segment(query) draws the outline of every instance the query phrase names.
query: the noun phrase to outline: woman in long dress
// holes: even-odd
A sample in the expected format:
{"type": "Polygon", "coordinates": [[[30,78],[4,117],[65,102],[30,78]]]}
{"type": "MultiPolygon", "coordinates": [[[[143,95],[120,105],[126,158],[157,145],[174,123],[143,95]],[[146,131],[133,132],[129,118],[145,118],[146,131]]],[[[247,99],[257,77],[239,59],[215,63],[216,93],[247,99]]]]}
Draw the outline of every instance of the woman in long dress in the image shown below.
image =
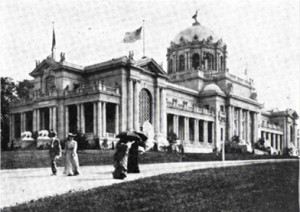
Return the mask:
{"type": "Polygon", "coordinates": [[[77,142],[74,140],[72,139],[76,136],[74,134],[70,133],[68,135],[68,139],[65,145],[66,154],[65,169],[64,173],[69,176],[78,175],[79,175],[79,161],[77,153],[77,142]]]}
{"type": "Polygon", "coordinates": [[[133,142],[126,142],[122,140],[121,140],[117,143],[116,147],[116,151],[114,155],[114,167],[115,169],[113,173],[113,178],[116,179],[124,179],[127,175],[126,176],[127,171],[128,157],[128,153],[131,146],[133,142]]]}
{"type": "Polygon", "coordinates": [[[131,146],[130,150],[129,148],[128,161],[128,173],[140,173],[139,165],[138,161],[139,155],[139,147],[141,147],[145,148],[145,143],[141,141],[135,141],[131,146]]]}

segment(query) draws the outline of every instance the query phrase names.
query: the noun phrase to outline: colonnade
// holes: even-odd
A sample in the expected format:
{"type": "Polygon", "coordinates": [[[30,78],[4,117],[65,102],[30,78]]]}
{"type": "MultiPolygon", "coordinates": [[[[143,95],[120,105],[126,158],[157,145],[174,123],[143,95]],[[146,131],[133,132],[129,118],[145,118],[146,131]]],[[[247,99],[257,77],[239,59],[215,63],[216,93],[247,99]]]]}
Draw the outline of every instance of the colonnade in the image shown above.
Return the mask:
{"type": "MultiPolygon", "coordinates": [[[[99,137],[107,137],[107,102],[99,101],[97,102],[90,102],[93,106],[93,135],[99,137]]],[[[77,113],[76,122],[77,130],[84,134],[86,133],[86,128],[85,124],[86,120],[85,113],[85,103],[76,104],[76,106],[77,113]]],[[[114,104],[115,108],[114,121],[115,124],[114,129],[114,134],[118,134],[119,132],[119,106],[118,104],[114,104]]],[[[70,117],[69,106],[71,105],[66,105],[65,108],[65,135],[69,134],[70,128],[69,130],[70,122],[69,124],[70,117]]]]}
{"type": "Polygon", "coordinates": [[[234,135],[238,136],[242,139],[251,143],[253,143],[257,141],[258,137],[258,121],[257,117],[258,113],[253,111],[247,110],[239,107],[231,106],[231,105],[227,107],[227,115],[228,113],[227,122],[227,140],[231,140],[234,135]]]}
{"type": "Polygon", "coordinates": [[[173,124],[172,128],[174,133],[177,135],[179,140],[190,141],[203,142],[203,144],[214,143],[215,137],[214,129],[215,125],[215,123],[211,121],[203,120],[194,118],[184,117],[179,115],[175,115],[171,114],[173,117],[173,124]],[[183,133],[181,132],[181,128],[179,119],[184,119],[183,123],[184,123],[182,130],[183,128],[183,133]],[[190,135],[190,123],[194,124],[193,125],[192,135],[190,135]],[[202,133],[200,130],[200,126],[199,128],[200,122],[202,125],[202,133]],[[189,121],[192,120],[192,122],[189,121]]]}
{"type": "Polygon", "coordinates": [[[282,134],[272,132],[262,131],[261,132],[261,137],[265,140],[269,141],[272,147],[278,150],[283,150],[283,139],[282,141],[283,137],[282,134]]]}

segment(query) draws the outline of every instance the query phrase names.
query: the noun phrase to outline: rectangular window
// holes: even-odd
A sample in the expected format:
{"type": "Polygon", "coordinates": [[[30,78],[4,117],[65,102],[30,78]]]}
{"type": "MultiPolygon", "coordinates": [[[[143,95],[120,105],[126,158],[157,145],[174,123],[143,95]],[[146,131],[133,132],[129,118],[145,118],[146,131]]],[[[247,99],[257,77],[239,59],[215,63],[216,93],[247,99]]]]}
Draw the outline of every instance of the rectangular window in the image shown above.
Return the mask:
{"type": "Polygon", "coordinates": [[[224,112],[224,106],[222,105],[220,105],[220,111],[223,112],[224,112]]]}

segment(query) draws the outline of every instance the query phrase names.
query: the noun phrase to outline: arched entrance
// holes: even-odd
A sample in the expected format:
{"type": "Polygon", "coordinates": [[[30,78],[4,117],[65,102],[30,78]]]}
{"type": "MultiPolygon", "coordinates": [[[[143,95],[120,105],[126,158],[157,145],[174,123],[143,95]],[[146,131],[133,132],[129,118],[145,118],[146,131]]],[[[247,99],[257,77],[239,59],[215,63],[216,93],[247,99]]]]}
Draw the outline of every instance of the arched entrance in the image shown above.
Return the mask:
{"type": "Polygon", "coordinates": [[[152,123],[151,117],[152,111],[151,109],[152,103],[151,93],[146,89],[142,89],[139,94],[139,125],[142,126],[144,122],[148,120],[152,125],[152,123]]]}

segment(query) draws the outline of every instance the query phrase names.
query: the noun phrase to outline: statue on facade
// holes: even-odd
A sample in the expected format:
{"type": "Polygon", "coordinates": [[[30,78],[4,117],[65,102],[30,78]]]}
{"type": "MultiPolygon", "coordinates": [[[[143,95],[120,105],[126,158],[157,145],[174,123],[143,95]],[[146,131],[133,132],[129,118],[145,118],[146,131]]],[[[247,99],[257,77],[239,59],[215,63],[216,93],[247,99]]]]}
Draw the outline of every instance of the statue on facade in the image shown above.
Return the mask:
{"type": "Polygon", "coordinates": [[[38,60],[34,61],[36,62],[36,68],[40,63],[40,61],[38,60]]]}
{"type": "Polygon", "coordinates": [[[66,53],[62,52],[60,54],[60,62],[66,61],[65,60],[65,54],[66,53]]]}
{"type": "Polygon", "coordinates": [[[130,60],[134,60],[133,56],[134,58],[134,51],[129,51],[129,56],[128,56],[130,60]]]}
{"type": "Polygon", "coordinates": [[[198,14],[198,10],[196,10],[195,14],[191,17],[196,21],[192,24],[195,25],[200,25],[200,24],[197,19],[198,14]]]}
{"type": "Polygon", "coordinates": [[[233,92],[233,84],[232,83],[228,83],[227,86],[227,93],[230,94],[233,92]]]}

